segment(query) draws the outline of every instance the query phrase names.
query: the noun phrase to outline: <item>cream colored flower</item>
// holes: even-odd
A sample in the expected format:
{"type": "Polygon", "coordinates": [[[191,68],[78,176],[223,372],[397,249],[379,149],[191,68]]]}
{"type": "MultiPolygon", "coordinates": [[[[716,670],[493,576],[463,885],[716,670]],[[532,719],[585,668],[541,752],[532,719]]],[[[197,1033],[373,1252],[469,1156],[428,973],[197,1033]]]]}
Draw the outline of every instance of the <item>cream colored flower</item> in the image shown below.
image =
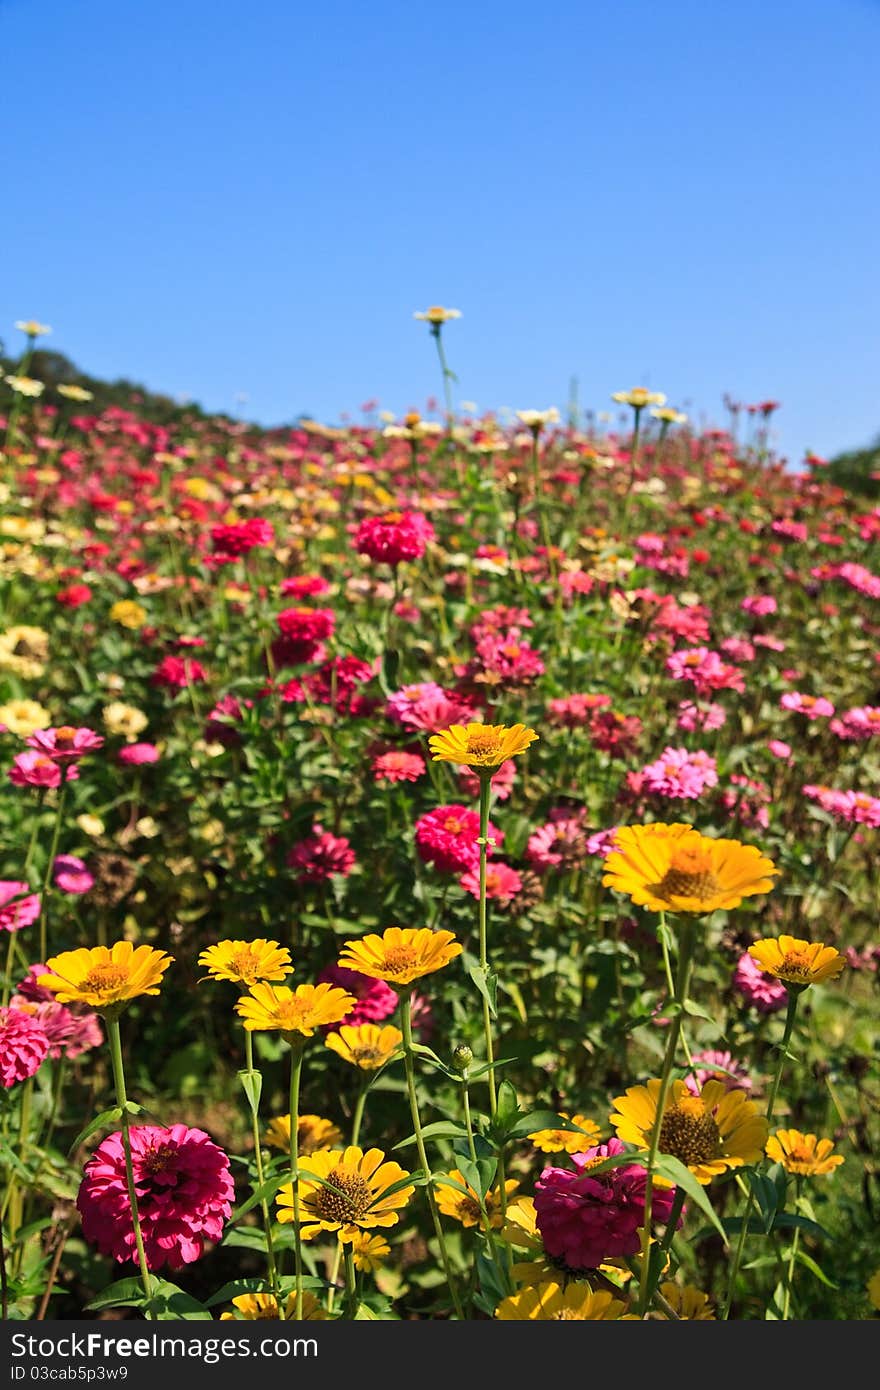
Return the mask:
{"type": "Polygon", "coordinates": [[[557,408],[553,407],[546,410],[529,409],[516,411],[517,418],[533,432],[539,432],[546,424],[558,423],[561,417],[557,408]]]}
{"type": "Polygon", "coordinates": [[[9,732],[22,738],[26,738],[37,730],[48,728],[51,723],[51,715],[37,702],[26,699],[14,699],[0,706],[0,725],[5,725],[9,732]]]}
{"type": "Polygon", "coordinates": [[[43,675],[48,654],[48,634],[44,629],[25,625],[15,625],[0,634],[0,670],[6,670],[25,679],[37,679],[43,675]]]}
{"type": "Polygon", "coordinates": [[[52,331],[50,327],[34,320],[16,321],[15,326],[19,331],[24,332],[29,338],[35,338],[48,335],[52,331]]]}
{"type": "Polygon", "coordinates": [[[38,380],[24,376],[14,375],[6,375],[5,380],[12,390],[21,395],[32,397],[38,397],[44,391],[44,383],[38,380]]]}
{"type": "Polygon", "coordinates": [[[148,721],[147,716],[140,710],[135,707],[121,702],[115,701],[104,707],[102,711],[102,719],[108,734],[124,736],[128,742],[134,742],[139,734],[147,727],[148,721]]]}
{"type": "Polygon", "coordinates": [[[76,817],[76,825],[87,835],[92,838],[97,838],[103,835],[106,827],[100,817],[88,813],[84,813],[76,817]]]}
{"type": "Polygon", "coordinates": [[[414,313],[413,317],[418,320],[429,322],[433,326],[438,326],[448,321],[460,318],[462,313],[456,309],[450,309],[439,306],[431,306],[426,311],[414,313]]]}
{"type": "Polygon", "coordinates": [[[93,393],[82,387],[76,384],[59,384],[57,388],[58,394],[68,399],[80,402],[86,402],[93,399],[93,393]]]}
{"type": "Polygon", "coordinates": [[[646,406],[653,405],[663,407],[666,403],[666,397],[663,393],[650,391],[643,387],[636,387],[628,391],[613,392],[612,399],[616,402],[629,405],[636,410],[640,410],[646,406]]]}

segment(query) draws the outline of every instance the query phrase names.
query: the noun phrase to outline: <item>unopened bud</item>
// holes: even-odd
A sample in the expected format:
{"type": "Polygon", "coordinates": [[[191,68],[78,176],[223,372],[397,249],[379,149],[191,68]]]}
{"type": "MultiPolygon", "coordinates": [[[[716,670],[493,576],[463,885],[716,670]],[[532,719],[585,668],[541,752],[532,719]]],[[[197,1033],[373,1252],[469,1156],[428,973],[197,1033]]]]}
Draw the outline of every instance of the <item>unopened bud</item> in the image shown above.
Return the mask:
{"type": "Polygon", "coordinates": [[[471,1048],[466,1045],[459,1045],[453,1050],[452,1057],[452,1066],[463,1075],[465,1074],[473,1062],[474,1056],[471,1048]]]}

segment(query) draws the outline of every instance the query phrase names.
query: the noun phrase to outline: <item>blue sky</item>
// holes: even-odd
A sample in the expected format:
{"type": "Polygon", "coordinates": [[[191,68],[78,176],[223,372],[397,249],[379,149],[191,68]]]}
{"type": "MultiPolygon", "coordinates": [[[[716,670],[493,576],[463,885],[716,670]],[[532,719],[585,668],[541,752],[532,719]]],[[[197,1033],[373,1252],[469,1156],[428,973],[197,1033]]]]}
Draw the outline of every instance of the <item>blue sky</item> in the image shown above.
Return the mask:
{"type": "Polygon", "coordinates": [[[795,463],[807,447],[824,454],[866,442],[880,429],[877,244],[880,192],[877,0],[669,0],[445,3],[333,0],[307,5],[274,0],[153,0],[146,6],[100,0],[0,0],[3,105],[4,271],[0,279],[0,336],[13,347],[15,319],[35,317],[53,325],[52,345],[94,374],[133,377],[156,389],[271,424],[306,412],[331,423],[372,397],[395,413],[419,406],[440,388],[433,343],[412,312],[438,303],[462,310],[445,336],[461,399],[485,408],[566,407],[570,377],[578,377],[580,404],[604,411],[612,391],[646,383],[705,423],[724,423],[723,392],[745,401],[779,399],[778,445],[795,463]]]}

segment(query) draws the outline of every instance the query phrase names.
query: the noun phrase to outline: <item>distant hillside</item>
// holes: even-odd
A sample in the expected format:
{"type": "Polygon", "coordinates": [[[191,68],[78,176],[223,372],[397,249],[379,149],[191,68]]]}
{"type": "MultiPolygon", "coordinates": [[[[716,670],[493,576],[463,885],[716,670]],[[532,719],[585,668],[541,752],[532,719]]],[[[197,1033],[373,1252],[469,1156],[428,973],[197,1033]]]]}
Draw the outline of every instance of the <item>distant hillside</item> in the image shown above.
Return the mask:
{"type": "Polygon", "coordinates": [[[880,433],[872,443],[864,448],[840,453],[830,460],[827,468],[823,470],[823,475],[848,491],[875,500],[880,498],[880,433]]]}

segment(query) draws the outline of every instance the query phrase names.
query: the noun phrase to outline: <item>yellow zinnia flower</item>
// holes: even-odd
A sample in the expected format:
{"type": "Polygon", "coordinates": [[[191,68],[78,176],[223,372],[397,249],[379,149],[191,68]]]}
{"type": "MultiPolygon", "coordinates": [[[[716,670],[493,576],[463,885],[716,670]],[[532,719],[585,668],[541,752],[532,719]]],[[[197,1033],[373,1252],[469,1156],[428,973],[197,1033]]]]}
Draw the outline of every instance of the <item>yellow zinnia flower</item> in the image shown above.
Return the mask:
{"type": "MultiPolygon", "coordinates": [[[[670,1085],[664,1105],[659,1134],[659,1152],[674,1156],[687,1166],[703,1186],[729,1169],[756,1162],[763,1156],[768,1130],[767,1122],[743,1090],[727,1091],[723,1083],[715,1080],[706,1081],[699,1096],[694,1096],[683,1080],[675,1080],[670,1085]]],[[[659,1079],[651,1079],[644,1085],[632,1087],[613,1102],[616,1109],[609,1119],[620,1140],[648,1151],[655,1122],[661,1083],[659,1079]]]]}
{"type": "Polygon", "coordinates": [[[144,626],[148,616],[147,610],[140,604],[133,600],[123,599],[114,603],[109,610],[110,619],[131,630],[136,630],[144,626]]]}
{"type": "Polygon", "coordinates": [[[739,905],[744,897],[768,892],[773,886],[772,879],[779,871],[758,849],[735,840],[703,836],[687,823],[659,823],[622,827],[614,835],[615,848],[605,859],[602,883],[630,896],[634,903],[658,911],[708,913],[720,908],[730,909],[739,905]]]}
{"type": "Polygon", "coordinates": [[[781,1129],[767,1139],[766,1154],[772,1161],[781,1163],[787,1173],[803,1176],[811,1176],[830,1173],[845,1161],[843,1156],[832,1154],[833,1141],[827,1138],[819,1140],[814,1133],[803,1133],[794,1129],[781,1129]]]}
{"type": "MultiPolygon", "coordinates": [[[[457,1168],[437,1178],[436,1206],[441,1213],[459,1221],[464,1228],[479,1226],[485,1230],[486,1226],[480,1206],[478,1192],[465,1179],[457,1168]],[[461,1191],[453,1183],[461,1185],[466,1191],[461,1191]]],[[[494,1229],[499,1228],[505,1219],[502,1210],[500,1190],[496,1187],[485,1195],[484,1200],[489,1226],[494,1229]]],[[[505,1183],[505,1206],[519,1187],[518,1180],[508,1179],[505,1183]]]]}
{"type": "Polygon", "coordinates": [[[25,699],[14,699],[0,706],[0,725],[5,725],[9,732],[21,738],[26,738],[36,730],[48,728],[51,723],[51,715],[36,701],[25,699]]]}
{"type": "Polygon", "coordinates": [[[58,394],[65,398],[80,402],[86,402],[93,399],[93,393],[86,389],[76,384],[59,384],[57,387],[58,394]]]}
{"type": "Polygon", "coordinates": [[[635,387],[628,391],[620,391],[612,394],[612,398],[615,402],[629,405],[635,409],[640,410],[649,404],[661,407],[667,403],[665,394],[658,392],[652,392],[643,387],[635,387]]]}
{"type": "Polygon", "coordinates": [[[527,1137],[538,1150],[548,1153],[561,1152],[578,1153],[601,1143],[601,1131],[596,1123],[580,1114],[569,1116],[565,1111],[559,1111],[560,1116],[578,1126],[580,1130],[547,1129],[531,1133],[527,1137]]]}
{"type": "Polygon", "coordinates": [[[691,1285],[680,1286],[673,1281],[663,1281],[659,1287],[659,1291],[681,1320],[716,1320],[714,1311],[708,1295],[691,1285]]]}
{"type": "Polygon", "coordinates": [[[343,1024],[338,1030],[326,1035],[326,1045],[346,1061],[363,1070],[376,1070],[384,1065],[395,1055],[403,1040],[403,1033],[393,1025],[380,1026],[370,1023],[364,1023],[356,1026],[343,1024]]]}
{"type": "Polygon", "coordinates": [[[289,951],[276,942],[264,939],[255,939],[251,941],[225,940],[203,950],[198,958],[198,963],[208,968],[208,978],[216,980],[226,980],[248,987],[260,981],[275,981],[282,980],[293,971],[289,951]]]}
{"type": "MultiPolygon", "coordinates": [[[[223,1312],[219,1320],[279,1320],[278,1301],[272,1293],[241,1294],[231,1300],[236,1312],[223,1312]]],[[[305,1290],[302,1295],[302,1320],[323,1320],[327,1318],[326,1312],[320,1304],[315,1294],[305,1290]]],[[[296,1292],[291,1292],[287,1298],[282,1316],[283,1320],[295,1320],[296,1306],[296,1292]]]]}
{"type": "Polygon", "coordinates": [[[113,701],[102,709],[102,721],[107,731],[111,736],[118,735],[124,736],[129,742],[133,742],[142,731],[147,727],[148,718],[142,711],[135,707],[120,701],[113,701]]]}
{"type": "Polygon", "coordinates": [[[119,941],[108,947],[83,948],[62,953],[47,960],[45,968],[53,973],[39,976],[38,983],[52,991],[60,1004],[85,1003],[100,1013],[115,1015],[133,999],[142,995],[158,995],[163,974],[174,958],[145,944],[135,948],[130,941],[119,941]]]}
{"type": "Polygon", "coordinates": [[[433,761],[441,760],[471,767],[480,770],[497,768],[505,761],[525,751],[539,736],[535,731],[521,724],[508,727],[503,725],[494,726],[473,722],[465,726],[455,724],[430,736],[429,741],[433,761]]]}
{"type": "Polygon", "coordinates": [[[880,1268],[871,1277],[866,1286],[868,1297],[874,1307],[880,1310],[880,1268]]]}
{"type": "Polygon", "coordinates": [[[369,977],[383,980],[395,987],[401,988],[426,975],[441,969],[462,952],[462,948],[451,931],[390,927],[381,935],[372,933],[358,940],[347,941],[337,964],[369,977]]]}
{"type": "Polygon", "coordinates": [[[564,1286],[557,1282],[550,1282],[521,1290],[501,1301],[495,1311],[495,1317],[502,1320],[633,1320],[635,1315],[626,1313],[627,1304],[622,1300],[616,1298],[607,1290],[594,1291],[589,1284],[572,1282],[564,1286]]]}
{"type": "MultiPolygon", "coordinates": [[[[331,1149],[343,1140],[342,1130],[330,1120],[315,1114],[301,1114],[298,1118],[298,1153],[301,1158],[321,1149],[331,1149]]],[[[265,1134],[266,1142],[269,1146],[282,1150],[286,1154],[290,1152],[290,1113],[273,1118],[267,1126],[265,1134]]]]}
{"type": "Polygon", "coordinates": [[[0,634],[0,669],[9,671],[26,679],[37,679],[43,675],[48,654],[49,635],[44,629],[26,625],[16,625],[0,634]]]}
{"type": "Polygon", "coordinates": [[[461,318],[461,311],[440,306],[431,306],[425,311],[415,312],[413,316],[416,320],[425,321],[436,327],[448,321],[461,318]]]}
{"type": "Polygon", "coordinates": [[[44,383],[39,380],[19,375],[6,375],[5,380],[12,390],[19,394],[31,397],[38,397],[45,389],[44,383]]]}
{"type": "Polygon", "coordinates": [[[310,1037],[319,1026],[339,1022],[349,1013],[356,1003],[355,997],[344,990],[326,983],[316,985],[304,984],[295,989],[259,982],[250,987],[249,993],[237,1001],[236,1010],[243,1019],[247,1031],[279,1031],[289,1043],[297,1036],[310,1037]]]}
{"type": "MultiPolygon", "coordinates": [[[[360,1230],[392,1226],[399,1221],[401,1211],[415,1191],[415,1187],[405,1181],[410,1176],[395,1161],[387,1161],[382,1150],[374,1147],[366,1151],[354,1145],[345,1148],[314,1153],[308,1160],[308,1170],[302,1172],[299,1183],[301,1234],[307,1240],[323,1231],[336,1232],[341,1243],[350,1242],[360,1230]]],[[[292,1183],[280,1188],[276,1198],[279,1222],[284,1223],[294,1220],[292,1183]]]]}
{"type": "Polygon", "coordinates": [[[682,424],[686,422],[688,418],[687,414],[679,411],[672,407],[665,406],[652,408],[650,412],[651,416],[667,424],[682,424]]]}
{"type": "Polygon", "coordinates": [[[365,1232],[358,1232],[350,1241],[355,1267],[363,1272],[373,1273],[383,1265],[390,1252],[390,1245],[383,1235],[370,1235],[365,1232]]]}
{"type": "Polygon", "coordinates": [[[749,954],[755,959],[762,970],[794,988],[803,989],[810,985],[835,978],[842,972],[846,964],[845,957],[832,947],[782,934],[778,939],[769,938],[760,940],[749,947],[749,954]]]}

